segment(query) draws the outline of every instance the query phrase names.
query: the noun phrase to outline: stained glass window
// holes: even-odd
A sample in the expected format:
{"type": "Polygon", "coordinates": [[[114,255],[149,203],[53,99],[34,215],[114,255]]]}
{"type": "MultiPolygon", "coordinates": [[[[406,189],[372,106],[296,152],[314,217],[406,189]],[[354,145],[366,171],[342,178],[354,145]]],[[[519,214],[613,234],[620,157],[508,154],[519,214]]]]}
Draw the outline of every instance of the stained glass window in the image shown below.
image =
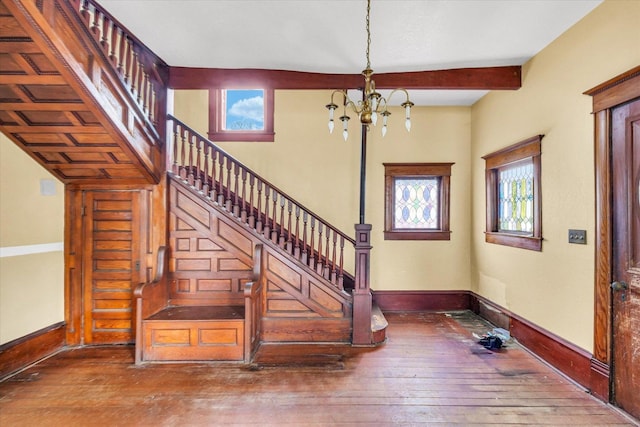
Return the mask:
{"type": "Polygon", "coordinates": [[[541,177],[541,141],[544,135],[537,135],[484,156],[486,176],[486,223],[485,242],[538,251],[542,251],[542,215],[540,181],[541,177]]]}
{"type": "Polygon", "coordinates": [[[439,190],[439,179],[435,178],[415,179],[395,178],[395,203],[394,228],[399,229],[437,229],[439,222],[438,208],[439,190]]]}
{"type": "Polygon", "coordinates": [[[498,169],[498,217],[500,231],[510,231],[531,233],[533,230],[533,201],[534,197],[533,188],[533,162],[529,158],[528,160],[509,165],[498,169]]]}
{"type": "Polygon", "coordinates": [[[385,171],[385,225],[384,236],[385,240],[450,240],[449,213],[450,184],[452,163],[384,163],[385,171]]]}

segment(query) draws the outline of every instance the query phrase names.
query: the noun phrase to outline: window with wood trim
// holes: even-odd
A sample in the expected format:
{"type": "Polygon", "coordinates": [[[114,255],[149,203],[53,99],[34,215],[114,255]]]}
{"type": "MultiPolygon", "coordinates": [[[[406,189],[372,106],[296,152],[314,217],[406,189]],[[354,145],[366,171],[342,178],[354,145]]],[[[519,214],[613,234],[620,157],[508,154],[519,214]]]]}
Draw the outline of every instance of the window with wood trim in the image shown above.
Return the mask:
{"type": "Polygon", "coordinates": [[[385,173],[385,225],[384,236],[385,240],[450,240],[449,210],[451,166],[455,163],[384,163],[385,173]]]}
{"type": "Polygon", "coordinates": [[[209,93],[209,129],[208,138],[214,141],[274,142],[274,94],[272,89],[211,89],[209,93]]]}
{"type": "Polygon", "coordinates": [[[539,251],[542,249],[541,204],[540,178],[541,170],[541,142],[543,135],[538,135],[482,157],[485,161],[486,189],[486,224],[485,241],[492,243],[539,251]]]}

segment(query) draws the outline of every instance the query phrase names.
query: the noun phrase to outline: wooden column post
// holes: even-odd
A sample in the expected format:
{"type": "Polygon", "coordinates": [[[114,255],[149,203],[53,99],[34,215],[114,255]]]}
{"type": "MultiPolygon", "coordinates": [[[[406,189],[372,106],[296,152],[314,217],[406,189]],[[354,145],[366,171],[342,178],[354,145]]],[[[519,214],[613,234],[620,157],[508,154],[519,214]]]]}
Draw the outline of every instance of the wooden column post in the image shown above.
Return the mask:
{"type": "Polygon", "coordinates": [[[372,344],[371,320],[372,296],[370,289],[370,258],[371,246],[370,244],[371,224],[355,224],[356,235],[355,254],[356,254],[355,267],[355,287],[353,297],[353,329],[352,344],[358,346],[368,346],[372,344]]]}

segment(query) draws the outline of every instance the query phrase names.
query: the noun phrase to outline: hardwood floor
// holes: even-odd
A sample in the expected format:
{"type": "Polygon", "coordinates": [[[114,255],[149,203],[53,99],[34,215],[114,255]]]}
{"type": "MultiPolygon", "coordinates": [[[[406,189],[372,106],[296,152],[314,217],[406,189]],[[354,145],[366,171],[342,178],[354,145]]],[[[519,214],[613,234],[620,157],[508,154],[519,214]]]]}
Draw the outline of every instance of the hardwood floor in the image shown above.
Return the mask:
{"type": "Polygon", "coordinates": [[[476,344],[471,332],[485,332],[489,326],[469,312],[455,313],[385,313],[389,323],[387,344],[374,350],[355,350],[347,357],[316,366],[273,366],[249,367],[230,363],[154,364],[137,367],[133,364],[133,348],[126,346],[75,349],[63,352],[28,369],[0,384],[0,426],[86,426],[271,425],[312,426],[352,425],[370,426],[411,425],[572,425],[595,426],[633,425],[632,421],[600,402],[513,343],[498,352],[492,352],[476,344]]]}

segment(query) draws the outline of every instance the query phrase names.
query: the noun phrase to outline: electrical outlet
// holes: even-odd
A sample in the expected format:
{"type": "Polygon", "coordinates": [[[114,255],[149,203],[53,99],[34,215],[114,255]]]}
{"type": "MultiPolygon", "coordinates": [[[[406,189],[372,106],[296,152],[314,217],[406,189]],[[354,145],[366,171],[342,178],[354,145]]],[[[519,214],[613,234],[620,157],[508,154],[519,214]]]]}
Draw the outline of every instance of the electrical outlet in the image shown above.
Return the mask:
{"type": "Polygon", "coordinates": [[[569,229],[568,236],[568,241],[569,243],[580,244],[585,244],[587,243],[586,234],[586,230],[581,230],[569,229]]]}

